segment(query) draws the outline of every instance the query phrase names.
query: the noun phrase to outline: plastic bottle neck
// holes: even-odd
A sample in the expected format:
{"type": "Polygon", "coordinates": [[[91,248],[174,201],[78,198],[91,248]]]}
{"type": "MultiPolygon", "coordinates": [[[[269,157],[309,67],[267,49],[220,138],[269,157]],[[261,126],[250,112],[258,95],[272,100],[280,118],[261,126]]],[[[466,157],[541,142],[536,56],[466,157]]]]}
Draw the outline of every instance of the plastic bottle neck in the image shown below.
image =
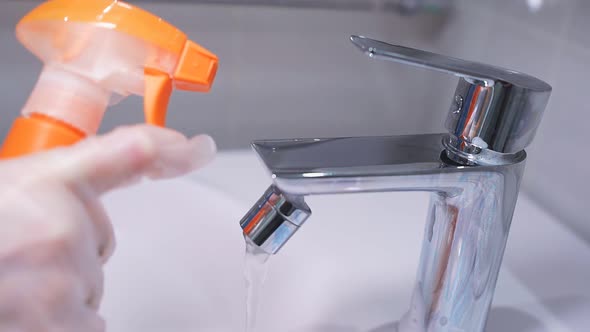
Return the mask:
{"type": "Polygon", "coordinates": [[[106,90],[96,83],[87,78],[55,66],[45,65],[36,85],[22,111],[23,116],[29,116],[33,114],[39,114],[66,123],[88,135],[96,134],[110,98],[110,92],[106,90]]]}

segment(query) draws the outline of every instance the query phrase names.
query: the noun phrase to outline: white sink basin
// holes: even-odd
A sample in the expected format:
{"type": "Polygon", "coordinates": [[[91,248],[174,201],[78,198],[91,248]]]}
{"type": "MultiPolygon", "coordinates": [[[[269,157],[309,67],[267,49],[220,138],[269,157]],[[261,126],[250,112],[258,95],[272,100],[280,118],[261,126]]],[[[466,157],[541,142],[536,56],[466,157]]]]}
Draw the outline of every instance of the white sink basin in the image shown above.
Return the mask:
{"type": "MultiPolygon", "coordinates": [[[[107,268],[106,291],[102,311],[111,332],[243,331],[245,316],[245,283],[243,277],[244,244],[238,222],[271,181],[251,152],[223,153],[208,169],[182,179],[163,182],[150,182],[110,194],[104,200],[114,222],[118,239],[118,250],[107,268]]],[[[408,307],[417,265],[429,195],[421,193],[383,193],[309,197],[307,201],[314,214],[303,228],[270,263],[269,277],[261,295],[263,301],[259,318],[260,332],[386,332],[391,322],[402,315],[408,307]]],[[[488,326],[488,332],[556,332],[587,331],[590,324],[590,247],[561,226],[521,194],[488,326]]]]}

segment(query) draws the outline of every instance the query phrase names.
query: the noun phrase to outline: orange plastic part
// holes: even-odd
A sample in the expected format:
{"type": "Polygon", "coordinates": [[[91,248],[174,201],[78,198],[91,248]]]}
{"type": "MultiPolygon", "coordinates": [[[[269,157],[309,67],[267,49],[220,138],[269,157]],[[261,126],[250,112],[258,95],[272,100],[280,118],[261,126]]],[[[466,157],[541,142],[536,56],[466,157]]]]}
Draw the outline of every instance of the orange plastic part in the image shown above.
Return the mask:
{"type": "MultiPolygon", "coordinates": [[[[218,64],[217,56],[194,42],[189,40],[183,32],[159,17],[141,9],[121,1],[111,0],[52,0],[41,4],[20,20],[19,25],[40,21],[51,21],[74,22],[97,24],[141,39],[153,45],[168,51],[178,56],[179,60],[175,71],[170,78],[178,89],[191,91],[206,92],[210,90],[217,72],[218,64]]],[[[171,92],[162,76],[169,74],[161,72],[157,75],[153,75],[157,70],[149,67],[149,63],[146,63],[146,73],[150,73],[146,78],[144,100],[144,112],[146,116],[146,122],[164,126],[168,102],[171,92]]]]}
{"type": "Polygon", "coordinates": [[[73,144],[86,137],[83,133],[70,126],[47,117],[33,114],[31,117],[20,117],[15,120],[12,127],[7,136],[0,152],[0,158],[3,159],[17,157],[28,154],[60,146],[65,146],[73,144]]]}
{"type": "Polygon", "coordinates": [[[184,90],[205,92],[209,91],[216,75],[218,64],[218,57],[199,45],[189,40],[186,44],[181,56],[179,63],[174,74],[175,86],[179,89],[184,90]]]}
{"type": "Polygon", "coordinates": [[[157,47],[167,50],[180,57],[176,70],[172,78],[179,89],[194,91],[208,91],[213,83],[217,69],[218,58],[214,54],[192,41],[188,40],[185,34],[177,28],[155,15],[121,1],[111,0],[51,0],[40,5],[20,20],[19,25],[37,21],[53,21],[76,22],[98,24],[107,28],[116,30],[141,39],[157,47]]]}
{"type": "MultiPolygon", "coordinates": [[[[144,110],[146,122],[164,127],[167,108],[173,85],[178,89],[205,92],[210,90],[217,72],[218,58],[212,53],[188,39],[183,32],[155,15],[121,1],[113,0],[52,0],[41,4],[20,20],[19,26],[27,23],[43,21],[76,22],[93,24],[133,36],[178,56],[178,61],[174,73],[166,73],[150,67],[150,63],[146,61],[145,68],[144,110]]],[[[54,147],[72,144],[85,137],[84,133],[60,121],[46,117],[33,116],[28,118],[17,118],[0,151],[0,158],[8,158],[54,147]]]]}
{"type": "Polygon", "coordinates": [[[172,81],[166,73],[163,73],[146,69],[145,74],[145,84],[144,107],[144,111],[146,123],[163,127],[165,123],[167,107],[172,90],[172,81]]]}

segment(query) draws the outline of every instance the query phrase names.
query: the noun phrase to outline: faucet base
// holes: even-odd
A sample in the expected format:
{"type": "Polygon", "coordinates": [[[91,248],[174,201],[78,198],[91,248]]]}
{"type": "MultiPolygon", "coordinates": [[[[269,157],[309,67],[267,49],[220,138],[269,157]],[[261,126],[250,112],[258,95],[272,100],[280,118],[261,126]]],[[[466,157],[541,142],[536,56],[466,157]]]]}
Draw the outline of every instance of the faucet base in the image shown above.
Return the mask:
{"type": "Polygon", "coordinates": [[[468,142],[451,135],[447,135],[442,142],[445,149],[446,157],[457,164],[467,166],[473,166],[477,165],[482,166],[495,166],[512,164],[520,162],[526,158],[526,154],[524,150],[513,153],[501,153],[487,149],[486,142],[476,140],[474,141],[480,145],[476,145],[472,142],[468,142]]]}

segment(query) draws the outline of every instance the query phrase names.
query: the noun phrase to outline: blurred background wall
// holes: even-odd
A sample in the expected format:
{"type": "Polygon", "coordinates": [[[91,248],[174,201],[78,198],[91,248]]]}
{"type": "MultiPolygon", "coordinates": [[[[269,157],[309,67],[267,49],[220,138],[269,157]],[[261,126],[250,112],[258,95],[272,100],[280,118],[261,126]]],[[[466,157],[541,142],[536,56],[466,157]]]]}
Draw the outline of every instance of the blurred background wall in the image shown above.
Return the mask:
{"type": "MultiPolygon", "coordinates": [[[[590,113],[585,88],[590,69],[590,2],[583,0],[396,0],[259,0],[183,1],[129,0],[172,22],[187,33],[191,38],[219,55],[221,65],[216,83],[210,95],[174,92],[169,109],[168,125],[189,135],[205,132],[215,137],[221,149],[247,149],[249,141],[255,138],[275,138],[313,136],[387,135],[444,131],[443,124],[457,80],[448,75],[367,59],[348,43],[349,34],[360,34],[394,43],[507,67],[540,77],[552,84],[554,91],[536,139],[530,149],[523,190],[582,237],[590,242],[590,220],[583,206],[590,201],[590,175],[588,149],[584,143],[590,132],[590,113]]],[[[4,137],[12,121],[26,100],[41,68],[40,63],[18,43],[14,36],[14,27],[18,20],[40,1],[0,1],[0,62],[2,107],[0,111],[0,137],[4,137]]],[[[140,97],[130,97],[108,111],[101,131],[107,131],[118,125],[142,121],[142,105],[140,97]]]]}

